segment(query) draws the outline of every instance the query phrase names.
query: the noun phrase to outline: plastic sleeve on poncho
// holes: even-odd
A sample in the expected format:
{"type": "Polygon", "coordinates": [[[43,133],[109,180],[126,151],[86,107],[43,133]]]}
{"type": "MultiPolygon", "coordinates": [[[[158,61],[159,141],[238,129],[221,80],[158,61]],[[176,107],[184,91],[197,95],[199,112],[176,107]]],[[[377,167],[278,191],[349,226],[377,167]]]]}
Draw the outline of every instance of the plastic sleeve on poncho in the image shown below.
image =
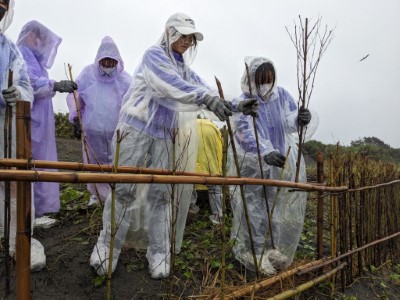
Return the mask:
{"type": "Polygon", "coordinates": [[[34,99],[37,100],[44,99],[48,99],[54,97],[55,93],[53,89],[54,85],[54,81],[45,76],[42,76],[43,72],[48,73],[38,62],[36,58],[30,50],[26,47],[20,47],[20,50],[26,62],[29,76],[30,80],[34,93],[34,99]]]}
{"type": "Polygon", "coordinates": [[[187,104],[197,105],[197,109],[203,102],[205,97],[211,94],[211,91],[206,87],[201,79],[192,70],[187,70],[190,79],[202,85],[196,85],[184,79],[184,74],[179,73],[179,69],[175,66],[171,60],[165,53],[161,47],[151,47],[145,54],[143,60],[143,76],[146,82],[160,97],[160,104],[174,110],[182,111],[188,109],[187,104]]]}
{"type": "Polygon", "coordinates": [[[21,94],[21,100],[27,101],[31,103],[33,102],[33,91],[28,73],[26,64],[22,56],[22,55],[18,49],[14,44],[10,42],[10,60],[11,64],[10,69],[13,70],[13,85],[17,87],[21,94]]]}

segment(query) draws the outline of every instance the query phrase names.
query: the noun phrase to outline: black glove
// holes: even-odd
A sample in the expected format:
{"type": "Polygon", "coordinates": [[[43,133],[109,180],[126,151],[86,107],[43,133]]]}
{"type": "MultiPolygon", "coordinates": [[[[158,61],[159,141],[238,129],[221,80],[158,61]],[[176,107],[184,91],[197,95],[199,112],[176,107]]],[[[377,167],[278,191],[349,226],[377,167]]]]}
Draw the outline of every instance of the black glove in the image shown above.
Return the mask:
{"type": "Polygon", "coordinates": [[[298,115],[298,124],[301,125],[305,126],[309,124],[311,120],[311,112],[306,108],[300,108],[298,115]]]}
{"type": "Polygon", "coordinates": [[[257,99],[255,98],[249,98],[251,99],[247,99],[240,102],[237,109],[245,115],[250,115],[254,117],[258,117],[258,108],[259,104],[257,99]]]}
{"type": "Polygon", "coordinates": [[[77,139],[81,139],[81,129],[80,125],[79,120],[78,118],[74,118],[72,126],[73,132],[74,137],[77,139]]]}
{"type": "Polygon", "coordinates": [[[54,85],[53,90],[58,92],[65,93],[71,93],[78,88],[76,83],[72,81],[66,80],[62,80],[58,82],[54,82],[54,85]]]}
{"type": "Polygon", "coordinates": [[[4,99],[7,104],[11,106],[15,106],[16,105],[16,101],[21,99],[21,94],[19,90],[14,86],[12,86],[4,90],[2,90],[2,94],[4,99]]]}
{"type": "Polygon", "coordinates": [[[286,157],[278,152],[274,151],[265,156],[264,158],[265,162],[269,165],[280,167],[280,168],[283,167],[286,159],[286,157]]]}
{"type": "Polygon", "coordinates": [[[212,97],[207,97],[204,101],[204,103],[210,111],[212,111],[221,121],[225,121],[228,120],[229,116],[232,116],[232,111],[230,103],[226,101],[221,99],[217,96],[210,96],[212,97]]]}

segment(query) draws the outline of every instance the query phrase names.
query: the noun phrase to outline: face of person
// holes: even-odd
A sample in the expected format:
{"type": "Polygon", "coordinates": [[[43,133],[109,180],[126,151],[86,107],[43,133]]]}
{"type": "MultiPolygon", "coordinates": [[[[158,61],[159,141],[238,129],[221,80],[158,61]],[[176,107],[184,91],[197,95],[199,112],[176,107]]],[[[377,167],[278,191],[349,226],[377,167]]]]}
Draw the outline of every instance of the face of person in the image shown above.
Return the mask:
{"type": "Polygon", "coordinates": [[[101,59],[99,62],[99,64],[105,68],[113,68],[117,66],[118,62],[117,60],[108,57],[101,59]]]}
{"type": "Polygon", "coordinates": [[[193,34],[189,35],[181,35],[181,36],[178,40],[171,44],[172,49],[176,52],[180,54],[182,54],[189,48],[194,45],[195,41],[195,38],[193,34]]]}
{"type": "Polygon", "coordinates": [[[8,9],[8,3],[9,1],[4,0],[0,0],[0,21],[2,20],[6,13],[8,9]]]}

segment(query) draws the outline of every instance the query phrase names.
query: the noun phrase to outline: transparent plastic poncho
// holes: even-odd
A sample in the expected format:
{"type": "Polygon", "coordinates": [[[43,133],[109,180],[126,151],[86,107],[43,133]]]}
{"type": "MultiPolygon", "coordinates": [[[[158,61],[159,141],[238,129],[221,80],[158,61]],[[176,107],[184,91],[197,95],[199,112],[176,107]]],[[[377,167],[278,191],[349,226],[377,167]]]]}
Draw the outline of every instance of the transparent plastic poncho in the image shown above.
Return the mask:
{"type": "MultiPolygon", "coordinates": [[[[267,59],[256,57],[245,58],[249,68],[253,94],[250,95],[247,72],[245,71],[241,80],[243,93],[238,100],[255,97],[259,100],[259,116],[256,120],[260,150],[262,157],[262,171],[265,179],[295,181],[297,154],[297,120],[298,108],[290,94],[284,89],[274,84],[270,95],[265,99],[256,91],[254,79],[256,70],[263,62],[271,62],[267,59]],[[284,169],[266,164],[263,157],[274,151],[279,152],[287,157],[284,169]]],[[[275,248],[288,258],[286,266],[292,262],[302,232],[306,205],[307,194],[303,192],[289,192],[289,188],[281,188],[266,186],[269,208],[272,214],[272,232],[275,248]]],[[[248,177],[261,178],[254,127],[252,117],[237,114],[232,120],[241,176],[248,177]]],[[[260,255],[272,247],[269,231],[266,203],[262,186],[254,185],[248,185],[244,187],[250,224],[256,255],[260,255]]],[[[239,186],[231,188],[232,196],[232,207],[234,216],[231,234],[234,244],[233,250],[236,258],[247,268],[254,270],[254,266],[251,258],[251,246],[248,227],[246,223],[239,186]]],[[[314,113],[309,127],[313,130],[307,130],[307,137],[310,138],[318,125],[318,117],[314,113]]],[[[304,160],[302,157],[299,178],[299,182],[306,182],[306,172],[304,160]]],[[[230,150],[229,174],[237,175],[233,160],[233,154],[230,150]]]]}
{"type": "MultiPolygon", "coordinates": [[[[184,171],[194,171],[196,166],[197,150],[197,137],[196,116],[202,105],[204,98],[216,93],[189,67],[188,63],[194,55],[197,49],[193,46],[181,57],[172,51],[171,44],[179,39],[181,35],[167,22],[164,33],[157,44],[146,50],[141,61],[134,74],[131,86],[124,98],[117,127],[124,134],[128,134],[121,143],[120,154],[120,165],[126,165],[184,171]]],[[[117,185],[116,208],[119,227],[116,237],[115,255],[117,259],[123,243],[140,248],[147,248],[148,265],[153,265],[155,257],[161,254],[167,259],[170,253],[171,223],[174,223],[176,252],[180,251],[193,185],[170,185],[160,184],[142,185],[117,185]]],[[[110,201],[108,196],[103,216],[103,229],[98,241],[98,247],[103,243],[107,244],[109,239],[110,201]]]]}

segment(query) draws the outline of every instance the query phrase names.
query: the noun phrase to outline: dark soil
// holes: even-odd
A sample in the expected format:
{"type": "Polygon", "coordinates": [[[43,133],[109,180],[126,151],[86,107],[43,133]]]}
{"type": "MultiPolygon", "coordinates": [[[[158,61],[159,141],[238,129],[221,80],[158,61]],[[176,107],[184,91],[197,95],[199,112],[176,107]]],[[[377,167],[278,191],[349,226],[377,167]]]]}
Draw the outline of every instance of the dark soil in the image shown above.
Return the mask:
{"type": "MultiPolygon", "coordinates": [[[[34,236],[43,244],[47,258],[46,268],[39,272],[31,273],[31,293],[32,299],[106,299],[107,291],[107,285],[105,279],[98,276],[89,265],[89,258],[101,227],[101,208],[86,208],[87,194],[81,193],[65,206],[57,217],[60,221],[57,226],[47,229],[35,229],[34,236]]],[[[152,280],[148,273],[145,252],[132,249],[124,249],[112,278],[111,283],[111,299],[160,299],[165,298],[170,287],[170,280],[152,280]]],[[[400,282],[390,279],[394,266],[386,265],[381,268],[365,274],[346,289],[345,295],[338,292],[332,295],[328,283],[303,294],[299,299],[400,299],[400,282]]],[[[189,242],[179,256],[186,258],[189,266],[185,266],[183,258],[179,262],[179,266],[173,281],[174,298],[190,298],[205,299],[201,294],[206,294],[207,286],[213,285],[212,279],[216,272],[212,267],[212,262],[208,261],[209,255],[216,255],[210,246],[204,250],[195,251],[194,258],[185,256],[185,249],[192,249],[189,242]]],[[[199,228],[212,234],[219,234],[208,222],[207,217],[209,213],[205,213],[189,217],[185,240],[193,241],[192,246],[202,249],[203,243],[197,242],[203,238],[194,232],[199,228]]],[[[81,151],[80,140],[58,139],[59,161],[81,161],[81,151]]],[[[4,297],[4,257],[0,256],[1,267],[0,272],[2,279],[0,283],[0,299],[16,299],[15,266],[12,266],[11,292],[8,297],[4,297]]],[[[228,262],[233,269],[228,277],[232,284],[239,284],[239,280],[251,275],[246,273],[233,259],[228,257],[228,262]]],[[[60,188],[64,190],[71,186],[75,189],[85,191],[85,185],[64,185],[60,188]]],[[[204,200],[201,205],[202,209],[208,210],[204,200]]],[[[336,283],[336,288],[340,291],[340,283],[336,283]]],[[[282,291],[277,287],[277,294],[282,291]]],[[[264,297],[254,299],[264,299],[264,297]]]]}

